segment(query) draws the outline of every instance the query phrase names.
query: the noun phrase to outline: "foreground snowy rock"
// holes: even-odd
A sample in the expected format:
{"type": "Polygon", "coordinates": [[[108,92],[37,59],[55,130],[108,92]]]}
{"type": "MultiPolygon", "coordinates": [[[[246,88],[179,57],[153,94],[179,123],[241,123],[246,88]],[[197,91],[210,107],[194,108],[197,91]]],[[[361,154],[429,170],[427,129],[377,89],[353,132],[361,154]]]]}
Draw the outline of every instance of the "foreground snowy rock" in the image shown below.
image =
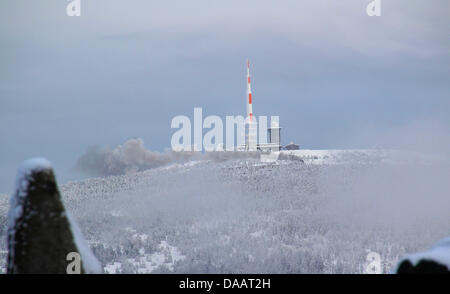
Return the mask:
{"type": "Polygon", "coordinates": [[[8,240],[8,259],[7,272],[13,274],[36,273],[66,273],[68,264],[67,255],[72,252],[80,253],[81,257],[81,273],[97,273],[101,271],[100,265],[84,242],[83,238],[76,225],[67,214],[63,205],[51,164],[46,159],[36,158],[24,162],[20,168],[17,175],[15,192],[10,199],[10,208],[8,218],[7,236],[8,240]]]}
{"type": "Polygon", "coordinates": [[[401,274],[430,274],[441,273],[450,274],[450,237],[444,239],[440,241],[429,250],[427,251],[414,254],[408,256],[399,262],[396,273],[401,274]]]}

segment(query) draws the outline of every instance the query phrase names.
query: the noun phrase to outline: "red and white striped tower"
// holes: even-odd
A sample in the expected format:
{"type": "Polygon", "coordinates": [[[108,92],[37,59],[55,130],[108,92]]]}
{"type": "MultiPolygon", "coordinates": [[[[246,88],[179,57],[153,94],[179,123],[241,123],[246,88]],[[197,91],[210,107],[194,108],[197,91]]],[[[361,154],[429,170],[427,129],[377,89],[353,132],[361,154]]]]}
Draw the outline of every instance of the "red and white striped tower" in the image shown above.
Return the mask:
{"type": "Polygon", "coordinates": [[[247,60],[247,104],[246,102],[247,107],[246,130],[246,150],[253,151],[257,151],[257,124],[255,119],[253,118],[252,101],[251,81],[250,74],[250,67],[249,60],[247,60]]]}
{"type": "Polygon", "coordinates": [[[250,67],[249,60],[247,60],[247,100],[247,116],[251,122],[253,118],[252,103],[252,99],[251,84],[250,71],[250,67]]]}

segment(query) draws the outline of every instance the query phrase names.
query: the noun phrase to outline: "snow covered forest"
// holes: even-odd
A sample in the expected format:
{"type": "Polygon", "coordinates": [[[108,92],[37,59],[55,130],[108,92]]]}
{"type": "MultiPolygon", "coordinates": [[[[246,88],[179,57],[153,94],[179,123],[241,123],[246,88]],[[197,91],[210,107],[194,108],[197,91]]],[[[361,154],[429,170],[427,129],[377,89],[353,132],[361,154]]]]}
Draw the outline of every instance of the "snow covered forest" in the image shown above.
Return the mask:
{"type": "MultiPolygon", "coordinates": [[[[367,262],[366,257],[369,252],[380,253],[383,273],[389,273],[404,254],[423,250],[450,234],[449,164],[424,158],[405,161],[386,160],[386,155],[379,153],[350,152],[337,156],[334,152],[298,153],[293,152],[272,163],[263,163],[257,158],[227,158],[222,160],[202,159],[170,164],[128,174],[89,179],[60,185],[65,205],[77,221],[90,246],[107,273],[363,273],[367,262]]],[[[8,195],[0,195],[0,272],[4,272],[7,252],[5,232],[8,208],[8,195]]]]}

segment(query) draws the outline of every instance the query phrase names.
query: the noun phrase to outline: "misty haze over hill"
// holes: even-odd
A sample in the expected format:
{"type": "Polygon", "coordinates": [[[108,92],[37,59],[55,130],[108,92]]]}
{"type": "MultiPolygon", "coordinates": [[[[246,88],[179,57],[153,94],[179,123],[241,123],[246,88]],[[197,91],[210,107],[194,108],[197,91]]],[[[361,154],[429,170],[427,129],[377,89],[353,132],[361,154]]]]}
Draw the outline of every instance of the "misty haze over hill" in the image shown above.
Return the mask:
{"type": "MultiPolygon", "coordinates": [[[[124,175],[96,178],[60,185],[66,207],[75,217],[95,254],[108,273],[156,273],[160,272],[189,273],[364,273],[368,251],[377,252],[382,257],[382,272],[389,272],[404,254],[425,249],[450,233],[449,164],[435,159],[415,157],[410,154],[400,160],[383,151],[345,151],[334,155],[330,152],[314,157],[305,156],[305,162],[286,157],[272,163],[262,163],[258,158],[190,159],[124,175]]],[[[6,224],[7,198],[4,194],[0,199],[0,224],[6,224]]]]}

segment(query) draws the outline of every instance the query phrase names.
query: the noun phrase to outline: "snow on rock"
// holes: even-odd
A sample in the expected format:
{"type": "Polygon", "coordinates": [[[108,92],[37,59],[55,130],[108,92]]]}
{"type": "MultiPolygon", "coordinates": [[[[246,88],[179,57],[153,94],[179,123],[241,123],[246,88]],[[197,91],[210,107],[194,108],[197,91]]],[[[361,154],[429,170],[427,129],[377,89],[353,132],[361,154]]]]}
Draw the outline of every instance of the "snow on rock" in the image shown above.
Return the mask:
{"type": "Polygon", "coordinates": [[[395,271],[397,273],[450,273],[450,236],[441,240],[434,245],[430,250],[409,255],[400,261],[395,271]]]}
{"type": "Polygon", "coordinates": [[[24,162],[17,173],[15,192],[10,199],[10,208],[8,216],[7,236],[8,242],[8,264],[7,269],[8,273],[66,273],[68,264],[67,255],[72,252],[80,252],[81,260],[81,272],[93,273],[101,271],[101,267],[87,246],[77,226],[67,214],[60,195],[51,164],[48,160],[41,158],[34,158],[24,162]]]}
{"type": "Polygon", "coordinates": [[[85,239],[84,238],[82,233],[76,222],[68,212],[67,215],[74,238],[75,244],[81,257],[82,262],[84,270],[89,274],[98,274],[102,273],[102,268],[100,263],[94,255],[90,249],[85,239]]]}
{"type": "Polygon", "coordinates": [[[10,208],[8,218],[8,231],[11,225],[15,224],[16,220],[22,215],[23,211],[23,201],[29,186],[29,181],[32,173],[47,170],[52,170],[52,165],[47,159],[43,158],[32,158],[24,162],[18,170],[15,186],[15,192],[17,193],[11,195],[10,202],[10,208]]]}

